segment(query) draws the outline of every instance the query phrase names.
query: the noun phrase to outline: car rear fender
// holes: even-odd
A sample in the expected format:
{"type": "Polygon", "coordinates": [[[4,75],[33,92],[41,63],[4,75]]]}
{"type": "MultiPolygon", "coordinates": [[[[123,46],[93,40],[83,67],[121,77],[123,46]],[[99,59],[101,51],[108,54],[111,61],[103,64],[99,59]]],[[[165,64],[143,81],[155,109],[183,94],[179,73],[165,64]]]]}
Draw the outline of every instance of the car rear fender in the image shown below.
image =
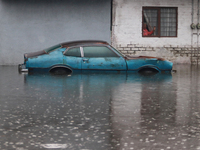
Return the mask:
{"type": "Polygon", "coordinates": [[[151,65],[147,65],[140,67],[138,70],[138,72],[143,71],[144,69],[144,71],[149,69],[156,72],[161,72],[161,70],[155,66],[151,65]]]}
{"type": "Polygon", "coordinates": [[[56,66],[52,66],[49,70],[49,72],[50,72],[55,69],[60,69],[58,68],[63,69],[71,71],[72,74],[73,70],[68,66],[60,65],[54,65],[56,66]]]}

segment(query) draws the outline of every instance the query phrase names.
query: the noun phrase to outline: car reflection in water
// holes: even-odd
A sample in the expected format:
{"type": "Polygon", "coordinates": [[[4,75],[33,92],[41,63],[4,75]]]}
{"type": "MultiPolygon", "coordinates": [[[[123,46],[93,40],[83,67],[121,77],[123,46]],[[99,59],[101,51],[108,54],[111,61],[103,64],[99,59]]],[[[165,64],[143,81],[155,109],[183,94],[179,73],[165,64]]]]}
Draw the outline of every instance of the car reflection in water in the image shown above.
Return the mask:
{"type": "Polygon", "coordinates": [[[125,147],[128,149],[141,149],[145,148],[152,149],[167,149],[170,145],[167,140],[168,136],[167,137],[170,127],[174,126],[175,122],[176,110],[176,91],[172,81],[172,76],[169,74],[158,74],[151,76],[133,76],[129,74],[127,78],[126,83],[120,85],[113,91],[112,98],[112,122],[112,128],[114,131],[112,136],[112,140],[117,142],[113,144],[114,149],[122,149],[125,147]]]}
{"type": "Polygon", "coordinates": [[[130,74],[123,73],[119,74],[99,74],[74,74],[70,76],[55,76],[47,74],[30,74],[24,75],[25,79],[25,85],[28,99],[26,103],[25,111],[27,115],[26,121],[31,122],[37,122],[41,124],[35,127],[29,134],[36,134],[33,132],[38,132],[36,144],[39,140],[40,146],[47,144],[67,144],[66,148],[73,149],[121,149],[124,147],[137,149],[145,147],[143,141],[148,140],[155,140],[155,132],[161,128],[170,127],[175,122],[176,104],[176,94],[168,96],[167,91],[173,89],[172,78],[171,74],[158,74],[150,76],[143,76],[136,73],[130,74]],[[168,116],[168,122],[164,121],[168,116]],[[152,135],[152,137],[148,138],[148,134],[152,135]]]}

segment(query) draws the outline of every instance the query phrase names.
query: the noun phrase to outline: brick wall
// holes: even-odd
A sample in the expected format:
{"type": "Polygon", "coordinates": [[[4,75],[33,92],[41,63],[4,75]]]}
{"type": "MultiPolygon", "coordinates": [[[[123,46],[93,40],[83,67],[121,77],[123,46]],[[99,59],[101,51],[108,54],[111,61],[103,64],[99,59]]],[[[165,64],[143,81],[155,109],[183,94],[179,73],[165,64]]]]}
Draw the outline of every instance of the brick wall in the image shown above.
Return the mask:
{"type": "Polygon", "coordinates": [[[113,12],[112,35],[112,45],[121,51],[122,53],[130,55],[145,55],[158,57],[162,57],[175,63],[190,63],[195,64],[200,63],[200,50],[197,48],[200,44],[200,29],[196,29],[192,30],[190,26],[192,22],[192,7],[193,9],[193,22],[197,25],[199,16],[198,13],[198,1],[194,0],[193,7],[192,6],[192,1],[184,0],[147,0],[149,1],[143,0],[113,0],[113,12]],[[146,6],[151,7],[178,7],[178,21],[177,19],[178,26],[177,33],[177,37],[142,37],[142,7],[146,6]]]}
{"type": "Polygon", "coordinates": [[[126,55],[145,55],[157,57],[161,57],[178,64],[179,63],[183,64],[186,63],[196,64],[200,64],[200,48],[196,47],[190,47],[186,46],[182,47],[167,46],[161,47],[151,47],[135,44],[128,44],[126,45],[119,45],[117,48],[120,52],[126,55]]]}

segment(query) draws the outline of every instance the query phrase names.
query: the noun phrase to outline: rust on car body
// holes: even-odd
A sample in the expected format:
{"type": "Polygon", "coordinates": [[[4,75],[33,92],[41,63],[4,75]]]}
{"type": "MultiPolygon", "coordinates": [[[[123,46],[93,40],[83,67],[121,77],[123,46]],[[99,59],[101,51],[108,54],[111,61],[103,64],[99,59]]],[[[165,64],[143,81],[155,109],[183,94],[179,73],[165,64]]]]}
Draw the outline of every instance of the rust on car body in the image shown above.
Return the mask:
{"type": "Polygon", "coordinates": [[[101,71],[99,70],[114,71],[135,71],[140,72],[147,69],[154,70],[158,72],[165,71],[171,71],[172,69],[173,63],[165,60],[166,59],[156,57],[148,56],[126,56],[122,54],[108,43],[106,41],[92,40],[84,40],[80,41],[74,41],[62,43],[55,45],[37,52],[31,53],[26,53],[24,56],[24,64],[19,64],[19,69],[25,69],[29,70],[33,69],[37,70],[38,69],[44,69],[50,72],[52,71],[55,72],[59,70],[69,70],[70,72],[79,71],[96,70],[101,71]],[[72,51],[74,53],[69,53],[72,51]]]}
{"type": "Polygon", "coordinates": [[[106,41],[102,41],[92,40],[88,40],[84,41],[85,40],[81,41],[73,41],[69,42],[61,43],[61,45],[63,48],[67,48],[73,46],[89,45],[87,44],[91,45],[89,44],[96,45],[101,44],[105,45],[109,45],[106,41]]]}
{"type": "Polygon", "coordinates": [[[127,60],[134,59],[152,59],[152,58],[156,59],[160,61],[164,61],[166,59],[157,57],[147,56],[127,56],[125,57],[127,60]]]}
{"type": "Polygon", "coordinates": [[[40,51],[29,53],[24,54],[24,57],[27,58],[35,57],[40,55],[47,54],[43,49],[42,51],[40,51]]]}

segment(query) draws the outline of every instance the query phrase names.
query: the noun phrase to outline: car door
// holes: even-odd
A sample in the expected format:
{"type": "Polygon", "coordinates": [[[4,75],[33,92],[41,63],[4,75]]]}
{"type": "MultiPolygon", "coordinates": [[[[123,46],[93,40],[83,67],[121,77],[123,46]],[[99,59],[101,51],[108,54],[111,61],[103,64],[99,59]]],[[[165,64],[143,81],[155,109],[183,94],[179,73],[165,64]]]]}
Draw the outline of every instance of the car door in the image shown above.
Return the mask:
{"type": "Polygon", "coordinates": [[[70,68],[74,70],[78,70],[81,69],[82,59],[80,49],[80,47],[73,47],[68,49],[62,54],[64,55],[63,58],[63,64],[70,67],[70,68]]]}
{"type": "Polygon", "coordinates": [[[82,65],[82,70],[126,70],[126,63],[123,57],[120,56],[112,50],[105,46],[84,46],[80,48],[83,54],[82,65]]]}

